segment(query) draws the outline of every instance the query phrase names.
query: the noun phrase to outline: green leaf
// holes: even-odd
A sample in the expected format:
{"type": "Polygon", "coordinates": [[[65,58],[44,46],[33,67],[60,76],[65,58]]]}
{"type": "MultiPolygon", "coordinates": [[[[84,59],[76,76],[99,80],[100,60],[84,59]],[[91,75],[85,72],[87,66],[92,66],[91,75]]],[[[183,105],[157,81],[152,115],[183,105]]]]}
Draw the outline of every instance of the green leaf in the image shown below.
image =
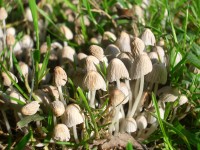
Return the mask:
{"type": "Polygon", "coordinates": [[[133,150],[133,146],[132,143],[128,142],[126,146],[126,150],[133,150]]]}
{"type": "Polygon", "coordinates": [[[189,52],[186,57],[187,60],[186,61],[192,64],[199,69],[200,69],[200,58],[199,58],[191,52],[189,52]]]}
{"type": "Polygon", "coordinates": [[[152,94],[152,99],[156,112],[157,116],[157,120],[160,126],[161,130],[163,134],[163,136],[165,143],[166,148],[171,149],[169,150],[173,150],[173,148],[166,133],[162,120],[160,116],[159,106],[158,105],[155,94],[153,92],[152,94]]]}
{"type": "Polygon", "coordinates": [[[36,34],[36,47],[38,51],[39,49],[39,32],[38,21],[37,8],[36,1],[34,0],[29,0],[29,5],[32,15],[33,20],[34,30],[36,34]]]}
{"type": "Polygon", "coordinates": [[[27,124],[33,121],[40,121],[45,119],[45,117],[43,116],[38,115],[40,114],[34,114],[36,115],[27,116],[22,119],[17,123],[17,127],[20,128],[25,127],[23,126],[29,125],[27,124]]]}
{"type": "Polygon", "coordinates": [[[15,147],[14,150],[23,150],[26,145],[29,141],[32,135],[32,131],[30,130],[28,134],[25,135],[15,147]]]}
{"type": "Polygon", "coordinates": [[[64,0],[64,1],[69,8],[70,8],[75,12],[77,12],[77,7],[72,3],[68,0],[64,0]]]}

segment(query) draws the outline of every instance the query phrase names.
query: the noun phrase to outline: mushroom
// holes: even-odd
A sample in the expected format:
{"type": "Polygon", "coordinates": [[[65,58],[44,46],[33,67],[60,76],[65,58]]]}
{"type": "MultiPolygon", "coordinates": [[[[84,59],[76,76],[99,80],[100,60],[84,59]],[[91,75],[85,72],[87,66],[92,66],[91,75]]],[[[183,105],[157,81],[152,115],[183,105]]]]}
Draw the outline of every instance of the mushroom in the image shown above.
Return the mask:
{"type": "Polygon", "coordinates": [[[57,124],[54,128],[53,136],[53,140],[54,138],[55,140],[65,142],[69,141],[70,137],[70,135],[68,127],[64,124],[57,124]]]}
{"type": "MultiPolygon", "coordinates": [[[[128,112],[127,117],[133,117],[140,101],[143,91],[144,83],[144,75],[145,75],[152,71],[152,65],[151,61],[146,53],[142,53],[141,55],[137,56],[132,66],[131,71],[132,71],[131,74],[131,78],[134,79],[138,79],[136,80],[135,93],[137,93],[138,91],[137,97],[135,99],[135,101],[132,107],[128,107],[132,109],[129,109],[128,112]]],[[[136,96],[136,94],[134,95],[136,96]]]]}
{"type": "Polygon", "coordinates": [[[8,16],[7,12],[4,7],[1,7],[0,10],[0,21],[2,21],[3,25],[4,32],[3,37],[3,48],[7,47],[6,46],[6,21],[5,21],[8,16]]]}
{"type": "Polygon", "coordinates": [[[73,132],[74,138],[77,144],[78,142],[79,144],[79,141],[77,133],[76,125],[80,124],[84,122],[84,116],[82,112],[81,111],[80,107],[76,104],[71,104],[67,106],[64,113],[62,117],[62,122],[67,125],[67,127],[73,128],[73,132]]]}
{"type": "Polygon", "coordinates": [[[11,72],[7,71],[8,72],[3,72],[1,73],[3,80],[3,84],[4,86],[8,86],[8,87],[12,85],[12,84],[12,80],[14,81],[17,83],[18,81],[17,77],[13,74],[11,72]],[[11,81],[11,77],[12,79],[11,81]]]}
{"type": "Polygon", "coordinates": [[[106,84],[102,76],[97,72],[92,70],[93,71],[88,71],[86,75],[84,76],[83,81],[83,87],[89,90],[89,93],[90,95],[88,99],[89,99],[89,104],[91,107],[95,107],[95,98],[96,90],[102,89],[102,90],[106,91],[106,84]]]}
{"type": "Polygon", "coordinates": [[[151,30],[147,28],[147,30],[146,28],[141,37],[141,38],[143,42],[144,42],[147,47],[149,45],[154,46],[156,42],[156,41],[155,37],[151,30]]]}
{"type": "Polygon", "coordinates": [[[54,68],[55,82],[56,85],[58,89],[60,100],[64,103],[62,104],[66,105],[66,103],[63,96],[62,90],[62,86],[64,86],[66,84],[67,80],[67,76],[66,72],[60,67],[58,66],[54,68]]]}
{"type": "Polygon", "coordinates": [[[33,115],[38,111],[40,106],[38,101],[33,101],[29,103],[22,107],[21,111],[23,115],[33,115]]]}
{"type": "Polygon", "coordinates": [[[110,97],[110,103],[113,108],[113,110],[115,113],[111,123],[109,126],[109,133],[112,134],[113,129],[114,131],[114,125],[115,127],[115,133],[116,135],[119,131],[119,114],[121,107],[123,110],[122,106],[123,108],[122,104],[125,99],[125,95],[124,94],[121,90],[117,89],[113,89],[115,90],[112,90],[109,97],[110,97]]]}
{"type": "Polygon", "coordinates": [[[130,134],[131,133],[136,131],[137,129],[137,124],[134,118],[126,117],[127,118],[122,118],[120,121],[120,132],[123,133],[121,132],[126,132],[130,134]]]}
{"type": "Polygon", "coordinates": [[[13,52],[13,47],[15,43],[15,37],[13,35],[9,34],[6,36],[6,40],[7,46],[8,46],[10,51],[9,50],[10,56],[9,55],[10,61],[10,71],[13,72],[13,60],[12,56],[13,52]]]}
{"type": "Polygon", "coordinates": [[[139,55],[143,52],[145,48],[145,44],[144,43],[140,38],[136,37],[135,36],[131,44],[131,51],[133,55],[134,58],[139,55]]]}
{"type": "Polygon", "coordinates": [[[130,39],[129,33],[128,35],[127,33],[123,31],[120,33],[120,37],[119,37],[116,42],[116,46],[120,49],[121,52],[131,52],[130,39]]]}
{"type": "Polygon", "coordinates": [[[99,64],[99,60],[94,56],[90,55],[86,57],[85,62],[85,68],[87,72],[93,70],[93,71],[97,71],[96,66],[97,65],[99,64]]]}
{"type": "MultiPolygon", "coordinates": [[[[73,39],[73,34],[71,30],[66,26],[65,25],[61,25],[60,27],[60,31],[64,36],[67,40],[69,40],[73,39]]],[[[68,45],[66,41],[64,41],[64,46],[67,46],[68,45]]]]}
{"type": "Polygon", "coordinates": [[[109,44],[106,48],[104,52],[105,55],[108,59],[110,62],[113,58],[117,57],[120,52],[119,48],[115,45],[113,44],[109,44]]]}

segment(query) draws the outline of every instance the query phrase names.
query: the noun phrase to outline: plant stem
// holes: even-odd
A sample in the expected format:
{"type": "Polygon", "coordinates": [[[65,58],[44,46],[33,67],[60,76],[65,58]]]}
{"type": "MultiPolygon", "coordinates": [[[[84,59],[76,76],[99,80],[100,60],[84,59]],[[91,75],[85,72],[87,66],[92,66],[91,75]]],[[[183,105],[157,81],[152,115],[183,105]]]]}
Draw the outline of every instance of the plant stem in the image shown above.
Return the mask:
{"type": "Polygon", "coordinates": [[[78,145],[79,141],[77,133],[76,125],[72,127],[73,131],[74,138],[76,143],[77,143],[78,145]]]}
{"type": "Polygon", "coordinates": [[[12,132],[7,118],[6,114],[4,110],[1,110],[5,123],[7,130],[10,135],[12,135],[12,132]]]}

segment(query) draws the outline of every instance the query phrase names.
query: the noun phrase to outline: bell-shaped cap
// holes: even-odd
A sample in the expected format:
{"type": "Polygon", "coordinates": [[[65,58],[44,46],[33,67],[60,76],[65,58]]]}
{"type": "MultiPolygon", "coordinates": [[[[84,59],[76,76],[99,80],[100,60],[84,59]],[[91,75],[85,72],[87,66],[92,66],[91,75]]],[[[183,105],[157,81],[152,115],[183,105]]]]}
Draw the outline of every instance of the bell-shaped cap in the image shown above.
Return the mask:
{"type": "Polygon", "coordinates": [[[120,52],[119,48],[115,45],[113,44],[109,44],[106,48],[104,52],[105,55],[108,59],[110,62],[113,58],[117,57],[120,52]]]}
{"type": "Polygon", "coordinates": [[[141,130],[145,129],[147,126],[147,120],[144,115],[139,115],[139,117],[138,115],[136,119],[137,125],[137,127],[141,130]]]}
{"type": "Polygon", "coordinates": [[[1,7],[0,10],[0,21],[1,21],[5,20],[8,16],[7,12],[4,7],[1,7]]]}
{"type": "Polygon", "coordinates": [[[153,66],[153,67],[152,71],[145,76],[145,80],[148,82],[156,83],[161,84],[165,84],[167,81],[167,70],[165,66],[163,64],[159,63],[155,63],[153,66]]]}
{"type": "Polygon", "coordinates": [[[89,90],[92,91],[98,90],[101,89],[105,91],[106,91],[106,84],[102,76],[97,72],[92,70],[93,71],[88,71],[86,75],[84,76],[83,81],[83,86],[84,88],[89,90]]]}
{"type": "Polygon", "coordinates": [[[66,26],[65,25],[61,25],[59,29],[60,29],[60,32],[64,35],[67,40],[69,40],[73,39],[73,34],[71,30],[66,26]]]}
{"type": "Polygon", "coordinates": [[[152,64],[150,59],[146,53],[142,53],[142,54],[136,57],[131,67],[131,79],[138,79],[152,71],[152,64]]]}
{"type": "Polygon", "coordinates": [[[155,36],[154,35],[151,30],[147,28],[143,33],[141,37],[141,38],[147,47],[149,45],[154,46],[156,42],[155,36]]]}
{"type": "Polygon", "coordinates": [[[67,80],[67,75],[65,71],[59,66],[55,67],[54,70],[55,82],[56,86],[64,86],[66,84],[67,80]]]}
{"type": "Polygon", "coordinates": [[[117,89],[115,89],[111,91],[109,96],[110,98],[110,102],[113,107],[117,107],[117,106],[122,104],[125,99],[125,95],[124,94],[121,90],[117,89]]]}
{"type": "Polygon", "coordinates": [[[89,48],[90,53],[94,56],[100,61],[102,61],[102,60],[104,56],[104,51],[103,50],[100,46],[96,45],[91,45],[89,48]]]}
{"type": "Polygon", "coordinates": [[[145,48],[145,44],[144,43],[140,38],[136,37],[135,36],[131,44],[131,49],[133,56],[135,56],[139,55],[143,52],[145,48]]]}
{"type": "Polygon", "coordinates": [[[66,142],[70,140],[70,133],[68,127],[64,124],[58,124],[54,127],[53,138],[54,139],[58,141],[66,142]]]}
{"type": "Polygon", "coordinates": [[[120,128],[124,131],[130,133],[137,131],[137,124],[135,120],[135,119],[128,117],[129,118],[125,118],[121,120],[121,127],[120,128]]]}
{"type": "Polygon", "coordinates": [[[122,31],[119,38],[118,38],[116,42],[116,46],[120,49],[121,52],[131,52],[130,39],[129,33],[128,35],[126,32],[122,31]]]}
{"type": "Polygon", "coordinates": [[[84,116],[82,112],[81,111],[80,107],[76,104],[71,104],[67,106],[64,113],[62,117],[63,123],[67,125],[67,127],[71,127],[82,123],[84,122],[84,116]]]}
{"type": "Polygon", "coordinates": [[[96,66],[97,65],[99,64],[99,60],[94,56],[90,55],[86,57],[85,62],[85,68],[87,72],[89,71],[93,71],[91,70],[96,71],[97,71],[96,66]]]}
{"type": "Polygon", "coordinates": [[[118,81],[116,80],[123,79],[129,79],[129,74],[127,69],[123,62],[119,59],[118,58],[114,58],[109,64],[107,68],[107,78],[109,82],[118,81]]]}
{"type": "Polygon", "coordinates": [[[62,115],[63,115],[64,111],[65,113],[65,108],[64,104],[60,101],[56,100],[57,101],[53,101],[51,104],[53,112],[56,117],[58,117],[62,115]]]}
{"type": "Polygon", "coordinates": [[[3,84],[4,86],[8,86],[8,87],[12,85],[12,80],[11,80],[11,77],[17,84],[18,80],[17,77],[12,73],[8,71],[7,71],[7,73],[6,72],[3,72],[1,74],[3,79],[3,84]],[[7,74],[7,73],[9,73],[7,74]],[[10,74],[8,75],[8,74],[10,74]],[[10,77],[9,76],[10,75],[10,77]]]}

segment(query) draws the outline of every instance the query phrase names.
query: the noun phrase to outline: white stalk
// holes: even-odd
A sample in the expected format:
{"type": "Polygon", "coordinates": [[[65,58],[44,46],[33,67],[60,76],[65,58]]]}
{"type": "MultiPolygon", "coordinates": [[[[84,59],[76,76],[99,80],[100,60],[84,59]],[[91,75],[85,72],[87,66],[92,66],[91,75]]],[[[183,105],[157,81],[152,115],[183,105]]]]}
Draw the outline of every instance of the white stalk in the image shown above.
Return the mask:
{"type": "Polygon", "coordinates": [[[13,49],[13,46],[10,46],[10,71],[13,72],[13,62],[12,55],[13,51],[12,53],[13,49]]]}
{"type": "Polygon", "coordinates": [[[116,79],[117,88],[120,89],[120,79],[118,79],[117,81],[116,79]]]}
{"type": "Polygon", "coordinates": [[[4,28],[3,33],[4,31],[3,36],[3,50],[6,46],[6,21],[4,20],[2,21],[3,25],[3,30],[4,28]]]}
{"type": "Polygon", "coordinates": [[[79,143],[79,141],[77,133],[76,125],[72,127],[73,131],[74,138],[76,143],[79,143]]]}
{"type": "Polygon", "coordinates": [[[140,79],[140,85],[139,92],[136,98],[132,108],[130,112],[128,112],[127,117],[133,117],[137,108],[141,98],[143,92],[144,82],[144,77],[143,75],[140,79]]]}
{"type": "Polygon", "coordinates": [[[92,91],[90,91],[90,95],[89,104],[92,108],[95,108],[95,100],[96,90],[92,91]]]}
{"type": "MultiPolygon", "coordinates": [[[[115,114],[111,123],[109,126],[109,133],[112,134],[112,132],[114,129],[114,125],[118,119],[119,122],[118,116],[120,109],[119,105],[118,107],[115,108],[115,114]]],[[[119,128],[118,129],[119,131],[119,128]]]]}
{"type": "Polygon", "coordinates": [[[5,123],[7,130],[10,135],[12,135],[12,132],[7,118],[6,114],[4,110],[1,110],[5,123]]]}
{"type": "Polygon", "coordinates": [[[57,87],[58,89],[60,99],[63,103],[66,107],[66,103],[63,96],[62,87],[60,86],[57,87]]]}

